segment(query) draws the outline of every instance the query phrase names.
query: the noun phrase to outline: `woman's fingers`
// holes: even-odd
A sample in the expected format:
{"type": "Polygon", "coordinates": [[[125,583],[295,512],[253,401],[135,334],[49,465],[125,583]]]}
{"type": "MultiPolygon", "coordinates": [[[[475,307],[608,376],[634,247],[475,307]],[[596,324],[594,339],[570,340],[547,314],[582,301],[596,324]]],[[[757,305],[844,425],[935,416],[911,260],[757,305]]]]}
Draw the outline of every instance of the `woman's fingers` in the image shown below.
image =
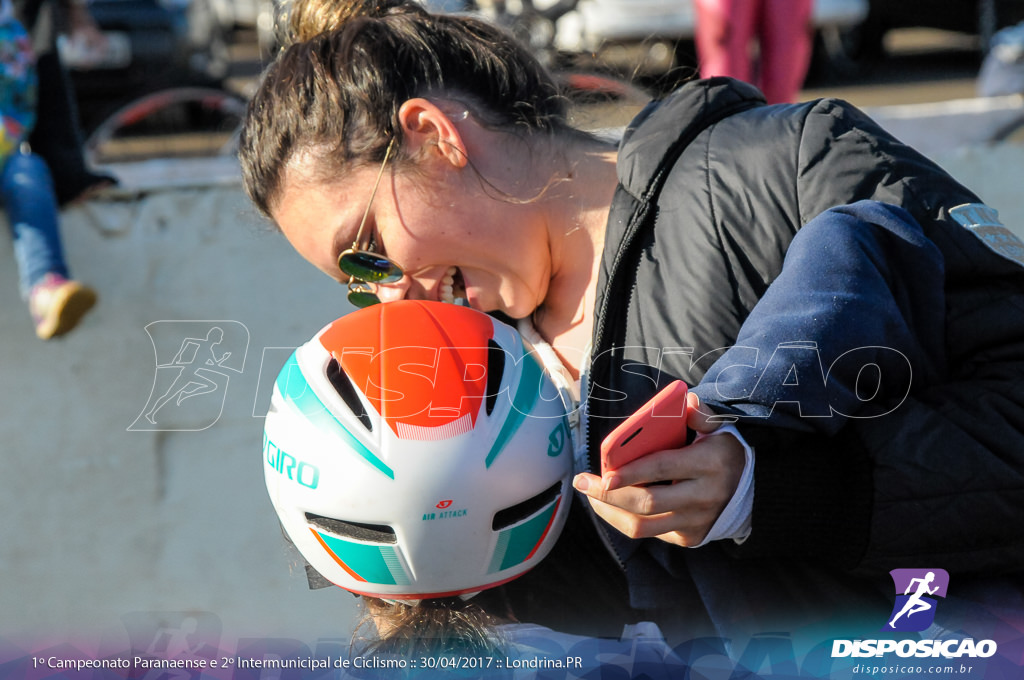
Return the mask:
{"type": "Polygon", "coordinates": [[[743,446],[731,435],[704,437],[683,449],[658,452],[645,456],[601,477],[587,473],[577,475],[573,486],[589,497],[595,512],[624,535],[635,538],[654,537],[682,545],[697,545],[705,538],[734,493],[745,464],[743,446]]]}
{"type": "Polygon", "coordinates": [[[709,524],[692,514],[688,515],[693,521],[684,521],[682,516],[674,512],[669,512],[652,515],[640,515],[595,498],[589,498],[590,503],[597,515],[613,526],[618,532],[633,539],[655,538],[686,547],[698,545],[707,535],[713,521],[709,524]]]}
{"type": "Polygon", "coordinates": [[[720,418],[715,418],[716,414],[707,406],[701,403],[698,395],[691,391],[687,395],[687,426],[691,429],[699,433],[706,434],[712,432],[722,425],[720,418]]]}
{"type": "MultiPolygon", "coordinates": [[[[703,437],[682,448],[655,452],[639,458],[615,470],[605,473],[603,477],[603,486],[610,490],[621,488],[627,486],[701,479],[729,474],[736,461],[733,448],[728,442],[713,441],[719,437],[703,437]]],[[[743,462],[742,447],[739,447],[740,472],[743,462]]]]}

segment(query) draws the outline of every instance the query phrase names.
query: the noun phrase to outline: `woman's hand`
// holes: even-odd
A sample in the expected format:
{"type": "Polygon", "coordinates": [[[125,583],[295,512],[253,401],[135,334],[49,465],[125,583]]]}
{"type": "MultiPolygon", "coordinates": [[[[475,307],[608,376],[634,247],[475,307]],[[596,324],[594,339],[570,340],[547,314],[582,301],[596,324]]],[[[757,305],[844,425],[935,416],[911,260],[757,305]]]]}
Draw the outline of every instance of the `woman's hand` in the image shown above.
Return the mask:
{"type": "MultiPolygon", "coordinates": [[[[700,545],[735,492],[745,465],[744,447],[730,434],[701,438],[682,449],[653,452],[601,477],[588,473],[581,473],[574,478],[574,488],[587,495],[596,513],[623,534],[633,538],[653,537],[686,547],[700,545]]],[[[712,420],[713,412],[701,404],[695,394],[689,393],[687,425],[699,433],[711,433],[721,425],[720,421],[712,420]]]]}

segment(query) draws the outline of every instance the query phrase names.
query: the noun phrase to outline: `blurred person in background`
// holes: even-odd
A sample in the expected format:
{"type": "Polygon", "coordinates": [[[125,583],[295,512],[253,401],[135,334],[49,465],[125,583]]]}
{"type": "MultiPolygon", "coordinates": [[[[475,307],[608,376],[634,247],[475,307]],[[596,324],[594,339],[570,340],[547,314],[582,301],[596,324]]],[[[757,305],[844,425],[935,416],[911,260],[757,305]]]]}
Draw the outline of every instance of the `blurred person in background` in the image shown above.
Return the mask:
{"type": "Polygon", "coordinates": [[[21,292],[29,307],[38,337],[47,339],[61,335],[72,329],[97,300],[95,292],[70,278],[59,230],[57,198],[52,177],[45,161],[31,151],[27,140],[35,124],[37,107],[37,80],[34,57],[28,35],[15,16],[10,0],[1,0],[0,5],[0,112],[3,124],[0,130],[0,202],[6,212],[13,239],[21,292]]]}
{"type": "Polygon", "coordinates": [[[1001,30],[994,35],[979,72],[977,87],[978,96],[985,97],[1024,94],[1024,21],[1016,25],[1001,30]]]}
{"type": "Polygon", "coordinates": [[[28,31],[36,54],[38,77],[38,119],[29,140],[36,152],[44,159],[52,174],[58,205],[63,206],[87,199],[97,192],[116,183],[115,177],[96,172],[89,167],[83,152],[84,142],[71,82],[57,50],[57,36],[63,32],[79,48],[94,51],[105,50],[107,41],[91,14],[85,0],[12,0],[16,16],[28,31]]]}
{"type": "Polygon", "coordinates": [[[813,0],[695,0],[697,16],[696,41],[701,77],[729,76],[755,85],[762,91],[770,104],[794,102],[806,76],[812,51],[812,35],[811,24],[813,0]],[[757,52],[752,52],[756,40],[757,52]]]}

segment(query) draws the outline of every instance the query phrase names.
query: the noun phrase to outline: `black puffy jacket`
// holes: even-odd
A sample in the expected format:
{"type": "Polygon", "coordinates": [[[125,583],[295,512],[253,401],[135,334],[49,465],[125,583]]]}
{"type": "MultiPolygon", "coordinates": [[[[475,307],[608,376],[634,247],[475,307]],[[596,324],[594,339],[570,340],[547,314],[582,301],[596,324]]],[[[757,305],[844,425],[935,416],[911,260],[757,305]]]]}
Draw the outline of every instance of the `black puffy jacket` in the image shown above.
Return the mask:
{"type": "Polygon", "coordinates": [[[761,595],[805,572],[829,575],[823,587],[830,593],[876,580],[884,590],[889,569],[928,564],[959,574],[1009,573],[1024,568],[1024,271],[1020,241],[998,225],[976,196],[931,162],[898,141],[849,104],[832,100],[768,107],[755,89],[725,78],[692,82],[644,111],[628,128],[619,153],[620,184],[612,207],[599,282],[590,381],[588,441],[592,458],[605,434],[673,378],[699,384],[709,362],[694,359],[732,344],[753,307],[780,273],[789,242],[805,223],[830,208],[869,198],[906,208],[941,253],[945,272],[945,366],[928,381],[916,380],[906,401],[889,416],[850,423],[833,436],[748,424],[739,427],[756,451],[753,533],[742,546],[726,541],[689,551],[656,541],[629,541],[608,532],[629,578],[632,606],[646,608],[663,605],[670,582],[685,580],[717,619],[715,600],[735,617],[743,616],[729,599],[743,599],[742,588],[761,595]]]}

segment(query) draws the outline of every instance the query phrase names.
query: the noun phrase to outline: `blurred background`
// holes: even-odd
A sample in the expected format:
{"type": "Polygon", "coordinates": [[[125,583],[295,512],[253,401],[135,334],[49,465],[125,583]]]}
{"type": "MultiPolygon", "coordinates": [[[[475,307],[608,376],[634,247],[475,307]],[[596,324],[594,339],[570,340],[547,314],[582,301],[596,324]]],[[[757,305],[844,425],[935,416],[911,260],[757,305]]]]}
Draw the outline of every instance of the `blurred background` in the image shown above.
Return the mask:
{"type": "MultiPolygon", "coordinates": [[[[278,48],[275,26],[284,9],[272,0],[90,0],[91,12],[116,48],[108,61],[77,62],[70,50],[64,50],[78,97],[81,119],[93,150],[104,143],[106,158],[159,154],[206,154],[228,142],[243,101],[254,89],[257,75],[278,48]],[[149,101],[116,121],[120,147],[113,147],[110,129],[96,130],[127,105],[155,92],[184,87],[214,88],[239,97],[219,100],[210,92],[178,92],[179,102],[169,95],[149,101]],[[204,141],[183,136],[156,152],[131,146],[125,140],[159,130],[171,134],[202,130],[220,134],[204,141]]],[[[801,98],[838,95],[862,107],[943,101],[975,97],[980,68],[995,34],[1024,20],[1024,0],[816,0],[814,7],[814,50],[801,98]]],[[[664,92],[695,73],[697,58],[695,43],[696,14],[690,2],[673,0],[481,0],[470,7],[458,0],[426,0],[435,10],[483,12],[521,36],[553,69],[612,75],[644,90],[628,94],[635,98],[664,92]]],[[[620,104],[621,94],[597,85],[579,95],[589,112],[606,110],[595,105],[602,103],[620,104]]],[[[596,121],[622,124],[629,117],[620,107],[619,116],[596,121]]]]}
{"type": "MultiPolygon", "coordinates": [[[[5,445],[0,493],[0,678],[28,676],[29,657],[45,652],[117,655],[128,649],[166,656],[233,652],[249,638],[273,639],[280,650],[346,644],[353,625],[354,600],[340,590],[308,591],[302,567],[286,547],[262,483],[261,425],[273,378],[292,349],[349,308],[338,286],[299,259],[278,233],[253,212],[242,190],[232,141],[247,100],[278,45],[275,25],[282,10],[269,0],[91,0],[90,9],[109,41],[107,54],[85,58],[67,41],[63,47],[92,163],[116,177],[119,185],[61,212],[65,245],[73,272],[99,292],[99,304],[70,335],[47,343],[36,339],[11,266],[0,267],[0,441],[5,445]],[[143,416],[197,360],[174,358],[190,342],[196,348],[218,328],[233,359],[210,375],[218,387],[201,398],[166,403],[152,423],[143,416]]],[[[996,37],[1024,19],[1024,0],[817,0],[814,9],[814,55],[799,99],[838,95],[865,109],[898,136],[930,155],[1000,212],[1008,226],[1022,233],[1024,207],[1018,184],[1024,162],[1024,109],[1019,91],[979,93],[979,74],[996,49],[1010,74],[1022,59],[1019,40],[996,37]]],[[[600,130],[624,125],[648,98],[696,74],[695,13],[686,0],[482,0],[476,10],[516,32],[560,75],[574,103],[578,123],[600,130]]],[[[0,258],[13,262],[10,239],[0,239],[0,258]]],[[[436,7],[450,12],[470,10],[454,0],[436,7]]]]}

